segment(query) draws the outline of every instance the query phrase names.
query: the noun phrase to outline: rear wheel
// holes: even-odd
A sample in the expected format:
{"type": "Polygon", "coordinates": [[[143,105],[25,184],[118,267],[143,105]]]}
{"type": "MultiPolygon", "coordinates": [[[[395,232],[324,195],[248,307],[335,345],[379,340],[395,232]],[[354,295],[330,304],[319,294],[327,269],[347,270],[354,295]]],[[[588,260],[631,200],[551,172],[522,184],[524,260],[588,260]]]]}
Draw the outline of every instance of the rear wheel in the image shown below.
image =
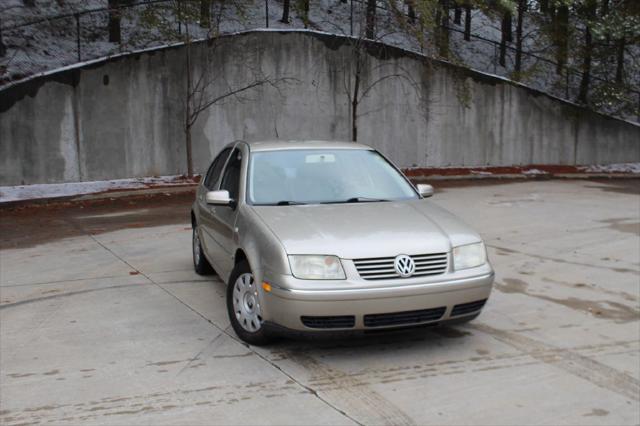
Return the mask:
{"type": "Polygon", "coordinates": [[[258,295],[258,284],[255,279],[249,265],[245,260],[236,265],[230,277],[227,289],[227,305],[229,318],[232,326],[235,332],[243,341],[255,345],[263,345],[268,343],[270,339],[263,325],[262,311],[258,295]]]}
{"type": "Polygon", "coordinates": [[[197,225],[193,227],[192,244],[193,261],[194,265],[195,272],[201,275],[208,275],[213,273],[214,271],[212,267],[206,258],[203,252],[202,247],[199,236],[197,225]]]}

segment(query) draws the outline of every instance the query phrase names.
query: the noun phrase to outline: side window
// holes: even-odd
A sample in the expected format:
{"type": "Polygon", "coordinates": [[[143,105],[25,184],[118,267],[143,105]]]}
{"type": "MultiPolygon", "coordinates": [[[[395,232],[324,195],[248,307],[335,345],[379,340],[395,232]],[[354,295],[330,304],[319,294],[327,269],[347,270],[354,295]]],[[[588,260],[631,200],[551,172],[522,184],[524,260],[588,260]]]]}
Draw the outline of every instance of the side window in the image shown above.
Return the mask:
{"type": "Polygon", "coordinates": [[[216,189],[214,187],[218,180],[220,176],[222,169],[231,150],[231,148],[226,148],[216,157],[209,169],[205,178],[204,185],[207,189],[212,190],[216,189]]]}
{"type": "Polygon", "coordinates": [[[242,157],[241,150],[235,149],[232,153],[227,166],[224,172],[220,189],[228,190],[231,198],[237,201],[239,192],[240,176],[242,157]]]}

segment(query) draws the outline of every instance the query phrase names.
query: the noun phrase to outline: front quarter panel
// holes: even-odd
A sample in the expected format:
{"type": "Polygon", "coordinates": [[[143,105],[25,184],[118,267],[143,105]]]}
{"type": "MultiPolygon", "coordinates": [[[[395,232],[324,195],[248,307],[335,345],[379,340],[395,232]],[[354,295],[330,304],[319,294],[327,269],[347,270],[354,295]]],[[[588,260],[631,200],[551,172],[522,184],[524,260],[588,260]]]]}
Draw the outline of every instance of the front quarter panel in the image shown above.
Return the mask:
{"type": "Polygon", "coordinates": [[[257,282],[262,282],[265,275],[271,273],[281,275],[289,275],[290,273],[287,255],[280,241],[259,216],[251,206],[243,203],[240,207],[241,211],[238,217],[237,230],[239,237],[239,247],[245,252],[255,278],[257,282]]]}

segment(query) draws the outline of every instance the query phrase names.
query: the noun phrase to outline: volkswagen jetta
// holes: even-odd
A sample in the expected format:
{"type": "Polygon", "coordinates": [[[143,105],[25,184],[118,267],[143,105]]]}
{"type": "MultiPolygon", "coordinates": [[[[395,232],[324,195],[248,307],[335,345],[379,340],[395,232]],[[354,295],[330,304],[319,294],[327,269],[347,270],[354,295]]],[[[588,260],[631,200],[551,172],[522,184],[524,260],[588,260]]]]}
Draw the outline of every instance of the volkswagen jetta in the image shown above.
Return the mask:
{"type": "Polygon", "coordinates": [[[494,275],[481,237],[452,214],[426,199],[434,193],[430,185],[414,185],[377,150],[362,144],[318,141],[275,142],[236,142],[225,147],[213,161],[198,187],[191,214],[193,230],[193,260],[196,272],[204,274],[216,272],[227,285],[227,305],[230,321],[237,336],[252,344],[264,344],[277,331],[318,332],[390,328],[469,321],[479,314],[491,292],[494,275]]]}

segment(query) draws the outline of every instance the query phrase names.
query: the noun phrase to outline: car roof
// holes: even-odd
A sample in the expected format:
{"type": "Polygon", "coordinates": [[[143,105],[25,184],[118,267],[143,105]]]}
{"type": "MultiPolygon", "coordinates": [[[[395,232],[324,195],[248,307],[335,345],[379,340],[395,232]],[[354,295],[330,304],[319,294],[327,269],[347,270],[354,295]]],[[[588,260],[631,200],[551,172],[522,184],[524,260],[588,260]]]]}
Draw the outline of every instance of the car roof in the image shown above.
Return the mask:
{"type": "Polygon", "coordinates": [[[268,141],[260,141],[244,142],[249,145],[251,152],[282,150],[305,149],[349,149],[372,150],[373,148],[367,145],[350,142],[334,141],[306,140],[272,140],[268,141]]]}

